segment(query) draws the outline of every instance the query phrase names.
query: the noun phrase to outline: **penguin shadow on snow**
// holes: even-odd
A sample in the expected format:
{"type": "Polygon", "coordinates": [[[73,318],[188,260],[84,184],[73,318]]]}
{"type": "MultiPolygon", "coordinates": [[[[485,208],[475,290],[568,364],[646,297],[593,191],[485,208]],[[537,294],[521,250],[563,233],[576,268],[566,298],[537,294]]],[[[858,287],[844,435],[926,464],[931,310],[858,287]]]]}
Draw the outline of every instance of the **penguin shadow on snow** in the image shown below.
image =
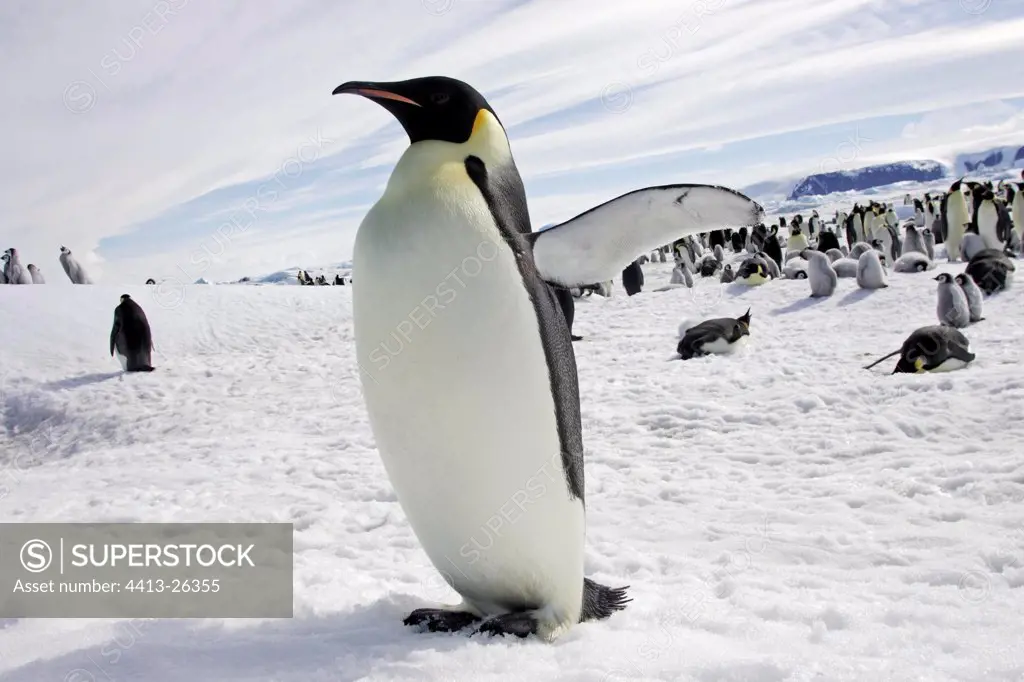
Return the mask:
{"type": "Polygon", "coordinates": [[[877,289],[866,289],[858,288],[848,293],[838,302],[838,306],[843,307],[851,305],[867,298],[881,290],[877,289]]]}
{"type": "Polygon", "coordinates": [[[826,301],[829,297],[813,297],[809,296],[796,300],[785,306],[771,310],[771,315],[779,315],[793,313],[817,305],[826,301]]]}
{"type": "Polygon", "coordinates": [[[68,390],[99,383],[118,377],[121,377],[126,373],[122,371],[117,371],[106,373],[95,373],[49,382],[42,384],[42,388],[49,390],[68,390]]]}
{"type": "Polygon", "coordinates": [[[407,671],[413,662],[429,652],[452,653],[472,643],[502,646],[524,646],[526,640],[455,633],[422,633],[401,623],[414,602],[414,598],[382,599],[333,615],[268,620],[256,626],[233,629],[199,627],[187,620],[124,621],[112,624],[113,638],[105,644],[96,644],[46,660],[38,660],[4,674],[4,682],[38,682],[42,680],[64,680],[69,671],[82,671],[81,680],[145,680],[149,682],[177,682],[189,676],[203,680],[235,680],[258,679],[355,681],[370,678],[377,679],[407,671]]]}

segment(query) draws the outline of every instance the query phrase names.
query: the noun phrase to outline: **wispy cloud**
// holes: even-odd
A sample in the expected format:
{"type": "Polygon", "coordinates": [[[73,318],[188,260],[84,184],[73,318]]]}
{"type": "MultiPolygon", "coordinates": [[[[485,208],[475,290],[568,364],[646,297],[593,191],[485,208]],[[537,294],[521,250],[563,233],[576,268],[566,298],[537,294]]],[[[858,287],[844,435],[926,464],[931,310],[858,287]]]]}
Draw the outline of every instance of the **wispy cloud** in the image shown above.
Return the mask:
{"type": "Polygon", "coordinates": [[[27,260],[53,272],[60,243],[70,246],[101,282],[168,276],[244,201],[269,181],[312,133],[333,140],[276,199],[200,276],[214,279],[348,259],[360,217],[378,196],[406,141],[400,128],[374,103],[330,97],[332,87],[348,79],[391,80],[438,73],[465,79],[486,94],[508,129],[537,225],[557,221],[637,186],[668,181],[721,182],[736,186],[789,174],[814,171],[854,134],[868,141],[857,152],[858,164],[903,154],[917,158],[1018,141],[1024,92],[1024,0],[826,0],[812,5],[794,0],[657,0],[621,5],[572,0],[547,3],[516,0],[387,0],[367,5],[308,0],[264,7],[190,0],[98,0],[87,7],[20,2],[0,6],[0,43],[19,65],[0,73],[0,82],[14,103],[5,109],[8,161],[0,171],[0,199],[7,208],[0,241],[20,248],[27,260]]]}

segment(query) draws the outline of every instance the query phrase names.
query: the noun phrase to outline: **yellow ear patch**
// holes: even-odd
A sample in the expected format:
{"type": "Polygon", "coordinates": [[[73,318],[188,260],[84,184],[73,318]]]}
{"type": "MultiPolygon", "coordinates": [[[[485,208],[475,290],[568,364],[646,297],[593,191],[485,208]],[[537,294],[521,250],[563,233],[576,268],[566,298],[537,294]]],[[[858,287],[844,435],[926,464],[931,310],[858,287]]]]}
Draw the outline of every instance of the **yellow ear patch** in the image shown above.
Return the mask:
{"type": "Polygon", "coordinates": [[[923,367],[925,363],[924,358],[918,357],[914,362],[914,368],[919,372],[923,371],[923,367]]]}
{"type": "Polygon", "coordinates": [[[497,124],[495,117],[487,109],[481,109],[476,116],[474,122],[471,133],[471,139],[486,131],[491,125],[497,124]]]}

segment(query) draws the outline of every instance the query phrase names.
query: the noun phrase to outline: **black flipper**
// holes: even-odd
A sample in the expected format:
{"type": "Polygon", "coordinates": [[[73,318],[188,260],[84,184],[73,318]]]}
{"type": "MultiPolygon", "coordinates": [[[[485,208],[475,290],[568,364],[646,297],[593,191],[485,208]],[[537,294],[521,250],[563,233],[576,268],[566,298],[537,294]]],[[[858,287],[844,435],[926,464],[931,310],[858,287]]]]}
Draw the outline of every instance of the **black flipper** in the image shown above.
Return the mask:
{"type": "Polygon", "coordinates": [[[485,634],[498,635],[514,635],[521,638],[537,633],[538,621],[528,612],[516,612],[499,615],[488,619],[479,627],[478,632],[485,634]]]}
{"type": "Polygon", "coordinates": [[[592,620],[602,620],[608,618],[615,612],[626,608],[626,604],[633,600],[626,596],[626,590],[630,587],[611,588],[601,585],[585,577],[584,581],[583,602],[580,619],[580,623],[592,620]]]}
{"type": "Polygon", "coordinates": [[[424,626],[428,632],[454,632],[465,628],[481,619],[470,612],[426,608],[422,608],[413,611],[402,621],[405,626],[424,626]]]}
{"type": "Polygon", "coordinates": [[[969,352],[966,348],[958,343],[950,342],[947,348],[950,357],[969,363],[974,361],[977,356],[973,353],[969,352]]]}

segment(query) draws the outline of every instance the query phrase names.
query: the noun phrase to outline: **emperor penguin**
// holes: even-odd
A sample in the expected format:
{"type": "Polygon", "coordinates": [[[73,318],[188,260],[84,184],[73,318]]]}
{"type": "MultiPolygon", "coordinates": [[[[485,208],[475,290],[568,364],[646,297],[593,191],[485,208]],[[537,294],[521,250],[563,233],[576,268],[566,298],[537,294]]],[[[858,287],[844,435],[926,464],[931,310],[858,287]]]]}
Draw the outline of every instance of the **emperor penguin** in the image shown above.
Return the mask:
{"type": "Polygon", "coordinates": [[[621,271],[622,285],[628,296],[632,296],[641,292],[644,282],[644,276],[642,268],[636,259],[621,271]]]}
{"type": "Polygon", "coordinates": [[[845,257],[841,248],[833,248],[825,252],[830,261],[834,263],[834,262],[845,257]]]}
{"type": "Polygon", "coordinates": [[[1011,204],[1012,221],[1015,230],[1018,236],[1018,240],[1024,243],[1024,182],[1017,184],[1017,188],[1014,194],[1011,204]]]}
{"type": "Polygon", "coordinates": [[[732,283],[735,279],[735,275],[732,264],[725,264],[722,273],[720,277],[720,283],[725,284],[732,283]]]}
{"type": "Polygon", "coordinates": [[[886,209],[884,215],[884,222],[887,227],[891,229],[897,228],[899,224],[899,220],[892,204],[891,203],[886,205],[886,209]]]}
{"type": "Polygon", "coordinates": [[[947,325],[958,328],[963,328],[969,325],[971,321],[968,301],[964,292],[954,280],[953,276],[947,273],[941,273],[934,278],[938,281],[937,314],[940,324],[947,325]]]}
{"type": "Polygon", "coordinates": [[[152,372],[151,355],[153,347],[151,331],[146,315],[140,306],[127,293],[120,296],[120,304],[115,308],[114,319],[110,335],[110,355],[116,357],[124,370],[128,372],[152,372]]]}
{"type": "Polygon", "coordinates": [[[878,251],[871,249],[861,254],[857,261],[857,272],[856,279],[859,287],[863,289],[878,289],[888,287],[885,276],[885,271],[880,259],[878,251]]]}
{"type": "Polygon", "coordinates": [[[924,228],[921,233],[925,252],[930,260],[934,260],[935,256],[935,245],[936,241],[932,228],[924,228]]]}
{"type": "Polygon", "coordinates": [[[92,284],[92,282],[82,267],[74,257],[71,251],[64,246],[60,246],[60,253],[59,260],[65,272],[73,284],[92,284]]]}
{"type": "Polygon", "coordinates": [[[45,280],[41,272],[35,264],[30,264],[26,267],[29,273],[33,284],[44,284],[45,280]]]}
{"type": "Polygon", "coordinates": [[[934,325],[920,328],[911,333],[898,352],[900,357],[892,374],[905,373],[945,372],[963,368],[977,357],[971,352],[969,342],[961,331],[946,325],[934,325]]]}
{"type": "Polygon", "coordinates": [[[921,228],[926,227],[926,214],[924,204],[920,199],[915,198],[913,199],[914,209],[914,220],[913,225],[917,228],[921,228]]]}
{"type": "Polygon", "coordinates": [[[959,261],[961,257],[960,247],[967,225],[971,222],[966,199],[962,187],[962,178],[952,184],[948,193],[944,196],[941,208],[941,212],[946,231],[944,238],[949,262],[959,261]]]}
{"type": "Polygon", "coordinates": [[[908,273],[923,272],[935,267],[935,264],[928,258],[926,254],[915,251],[907,251],[896,260],[893,265],[893,271],[901,273],[908,273]]]}
{"type": "Polygon", "coordinates": [[[847,230],[848,242],[851,246],[856,243],[864,241],[865,237],[865,227],[864,223],[865,217],[865,212],[861,207],[855,206],[851,215],[851,219],[850,229],[847,230]]]}
{"type": "Polygon", "coordinates": [[[32,284],[33,282],[30,273],[22,266],[17,249],[12,247],[8,249],[6,253],[7,257],[6,276],[9,284],[32,284]]]}
{"type": "Polygon", "coordinates": [[[985,248],[994,249],[1002,249],[1005,239],[1000,239],[998,228],[1000,217],[995,201],[994,192],[987,190],[978,190],[976,203],[975,222],[977,226],[978,235],[984,240],[985,248]]]}
{"type": "Polygon", "coordinates": [[[800,254],[808,261],[807,274],[811,291],[810,296],[814,298],[827,297],[833,294],[837,286],[838,276],[828,256],[819,251],[809,249],[800,254]]]}
{"type": "Polygon", "coordinates": [[[477,632],[554,640],[580,622],[603,619],[627,606],[626,588],[612,589],[584,577],[585,516],[583,447],[577,370],[569,333],[550,286],[570,288],[611,280],[640,253],[657,251],[680,237],[762,221],[764,209],[738,191],[709,185],[665,185],[632,191],[548,229],[533,232],[524,188],[504,128],[489,102],[469,84],[443,76],[392,82],[345,82],[332,93],[359,95],[383,107],[401,124],[411,143],[396,164],[382,195],[361,222],[354,241],[352,308],[356,354],[367,412],[378,452],[408,522],[432,563],[462,600],[459,605],[416,609],[402,622],[433,631],[454,631],[473,626],[477,632]],[[412,310],[438,311],[426,327],[415,327],[406,320],[412,310]],[[514,521],[504,524],[496,514],[507,503],[519,501],[514,521]]]}
{"type": "Polygon", "coordinates": [[[1015,273],[1015,264],[1002,250],[985,250],[972,257],[964,272],[970,275],[983,292],[987,295],[1011,288],[1015,273]]]}
{"type": "Polygon", "coordinates": [[[840,245],[837,235],[829,229],[823,229],[819,234],[816,246],[817,251],[826,252],[833,249],[838,250],[840,245]]]}
{"type": "Polygon", "coordinates": [[[6,251],[2,254],[0,254],[0,261],[3,264],[0,268],[0,284],[8,284],[7,274],[7,269],[9,261],[9,255],[6,251]]]}
{"type": "MultiPolygon", "coordinates": [[[[977,254],[988,249],[985,239],[978,234],[971,232],[966,232],[961,240],[960,249],[961,254],[964,260],[968,262],[977,254]]],[[[997,250],[1001,250],[1000,246],[997,250]]]]}
{"type": "Polygon", "coordinates": [[[907,224],[905,230],[905,242],[903,246],[902,253],[916,252],[927,255],[928,252],[921,234],[915,224],[907,224]]]}
{"type": "Polygon", "coordinates": [[[677,347],[678,359],[685,360],[710,354],[731,354],[744,345],[749,336],[749,327],[751,319],[751,312],[749,308],[744,315],[738,318],[717,318],[704,321],[694,326],[684,329],[677,347]]]}
{"type": "Polygon", "coordinates": [[[968,304],[970,320],[971,323],[983,320],[983,294],[981,290],[974,281],[970,274],[965,272],[955,276],[955,280],[962,290],[966,298],[968,304]]]}

